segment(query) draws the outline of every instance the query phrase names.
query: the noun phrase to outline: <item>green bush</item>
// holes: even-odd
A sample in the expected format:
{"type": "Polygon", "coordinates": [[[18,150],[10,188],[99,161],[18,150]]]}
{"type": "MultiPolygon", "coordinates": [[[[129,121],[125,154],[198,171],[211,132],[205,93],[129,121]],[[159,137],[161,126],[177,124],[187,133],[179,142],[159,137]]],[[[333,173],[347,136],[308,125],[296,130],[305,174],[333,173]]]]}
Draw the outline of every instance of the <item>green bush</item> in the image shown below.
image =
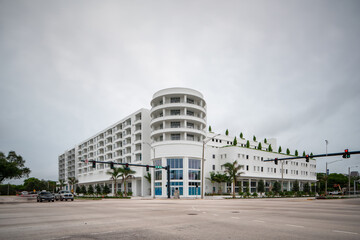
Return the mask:
{"type": "Polygon", "coordinates": [[[254,197],[258,197],[258,195],[255,191],[252,195],[254,197]]]}

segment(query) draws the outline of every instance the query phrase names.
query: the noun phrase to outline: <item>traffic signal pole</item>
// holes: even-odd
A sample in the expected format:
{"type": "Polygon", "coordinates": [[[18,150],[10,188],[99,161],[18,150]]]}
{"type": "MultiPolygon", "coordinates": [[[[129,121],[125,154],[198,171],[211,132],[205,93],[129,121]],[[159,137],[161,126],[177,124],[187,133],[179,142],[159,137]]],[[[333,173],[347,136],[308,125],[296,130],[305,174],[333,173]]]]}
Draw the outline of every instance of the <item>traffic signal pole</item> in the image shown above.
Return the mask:
{"type": "Polygon", "coordinates": [[[167,191],[168,199],[170,199],[171,195],[170,189],[171,191],[170,182],[170,165],[167,165],[166,169],[167,171],[167,191]]]}
{"type": "MultiPolygon", "coordinates": [[[[345,149],[345,152],[335,153],[323,154],[313,155],[308,157],[311,158],[317,158],[321,157],[336,156],[343,156],[343,158],[350,158],[350,155],[355,154],[360,154],[360,151],[346,151],[345,149]],[[345,156],[347,157],[344,157],[345,156]]],[[[301,156],[297,157],[294,157],[278,158],[266,160],[263,161],[265,162],[275,161],[288,160],[294,160],[298,159],[307,158],[306,156],[301,156]]]]}

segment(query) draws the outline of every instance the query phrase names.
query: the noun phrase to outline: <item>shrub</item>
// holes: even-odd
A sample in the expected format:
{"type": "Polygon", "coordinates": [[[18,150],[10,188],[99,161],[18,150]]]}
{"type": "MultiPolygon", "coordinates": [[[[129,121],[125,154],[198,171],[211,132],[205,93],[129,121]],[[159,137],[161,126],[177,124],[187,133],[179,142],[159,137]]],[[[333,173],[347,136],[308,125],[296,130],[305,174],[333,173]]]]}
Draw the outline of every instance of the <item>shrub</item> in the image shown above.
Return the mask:
{"type": "Polygon", "coordinates": [[[252,195],[254,197],[258,197],[258,195],[255,191],[252,195]]]}

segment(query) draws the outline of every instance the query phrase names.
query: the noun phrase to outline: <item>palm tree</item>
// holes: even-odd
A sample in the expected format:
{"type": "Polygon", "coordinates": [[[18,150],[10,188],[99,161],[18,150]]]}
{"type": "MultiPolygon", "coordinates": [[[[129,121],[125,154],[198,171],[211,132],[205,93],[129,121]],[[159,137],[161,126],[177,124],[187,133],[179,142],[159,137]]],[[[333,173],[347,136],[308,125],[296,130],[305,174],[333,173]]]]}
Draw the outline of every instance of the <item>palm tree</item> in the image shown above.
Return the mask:
{"type": "Polygon", "coordinates": [[[109,175],[110,175],[110,178],[113,182],[114,190],[114,194],[116,197],[117,193],[117,179],[121,176],[122,172],[121,173],[121,168],[114,168],[112,169],[107,171],[106,173],[109,175]]]}
{"type": "MultiPolygon", "coordinates": [[[[151,185],[151,173],[147,172],[147,173],[144,177],[150,184],[151,185]]],[[[150,188],[150,196],[151,194],[151,187],[150,188]]]]}
{"type": "Polygon", "coordinates": [[[217,182],[219,186],[218,193],[221,194],[222,192],[222,190],[221,183],[228,182],[229,182],[229,179],[227,175],[225,174],[217,173],[215,176],[215,182],[217,182]]]}
{"type": "Polygon", "coordinates": [[[59,182],[59,186],[61,190],[62,190],[62,189],[65,185],[65,180],[64,179],[60,179],[59,182]]]}
{"type": "Polygon", "coordinates": [[[214,172],[210,172],[210,177],[206,178],[209,180],[210,180],[213,185],[213,195],[215,193],[214,188],[214,184],[217,180],[216,177],[216,173],[214,172]]]}
{"type": "Polygon", "coordinates": [[[70,177],[68,178],[68,182],[70,185],[70,190],[74,190],[74,185],[78,183],[78,180],[74,177],[70,177]]]}
{"type": "Polygon", "coordinates": [[[222,165],[225,167],[225,173],[229,174],[228,175],[229,181],[232,181],[233,187],[233,198],[235,198],[235,187],[237,179],[243,172],[239,172],[240,169],[243,168],[243,165],[239,165],[236,160],[232,163],[229,163],[229,162],[222,165]]]}
{"type": "Polygon", "coordinates": [[[120,174],[120,175],[122,178],[122,184],[124,184],[124,196],[127,197],[127,191],[126,184],[126,180],[132,177],[136,172],[136,171],[129,169],[131,168],[127,168],[124,166],[121,168],[119,168],[120,174]]]}

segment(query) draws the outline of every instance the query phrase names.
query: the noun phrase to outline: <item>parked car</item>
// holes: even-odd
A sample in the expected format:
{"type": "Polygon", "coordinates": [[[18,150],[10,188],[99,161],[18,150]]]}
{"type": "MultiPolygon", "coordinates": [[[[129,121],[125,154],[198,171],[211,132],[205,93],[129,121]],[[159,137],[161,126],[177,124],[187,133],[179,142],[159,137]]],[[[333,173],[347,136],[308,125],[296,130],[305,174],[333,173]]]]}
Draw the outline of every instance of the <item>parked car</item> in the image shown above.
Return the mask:
{"type": "Polygon", "coordinates": [[[73,201],[74,200],[74,196],[70,191],[66,190],[62,190],[60,191],[56,194],[55,195],[55,199],[56,201],[60,200],[61,201],[65,200],[65,201],[69,200],[73,201]]]}
{"type": "Polygon", "coordinates": [[[53,194],[49,192],[45,191],[41,191],[43,192],[38,193],[37,198],[37,202],[42,202],[43,200],[45,201],[49,201],[50,203],[50,201],[54,202],[55,198],[53,194]]]}

